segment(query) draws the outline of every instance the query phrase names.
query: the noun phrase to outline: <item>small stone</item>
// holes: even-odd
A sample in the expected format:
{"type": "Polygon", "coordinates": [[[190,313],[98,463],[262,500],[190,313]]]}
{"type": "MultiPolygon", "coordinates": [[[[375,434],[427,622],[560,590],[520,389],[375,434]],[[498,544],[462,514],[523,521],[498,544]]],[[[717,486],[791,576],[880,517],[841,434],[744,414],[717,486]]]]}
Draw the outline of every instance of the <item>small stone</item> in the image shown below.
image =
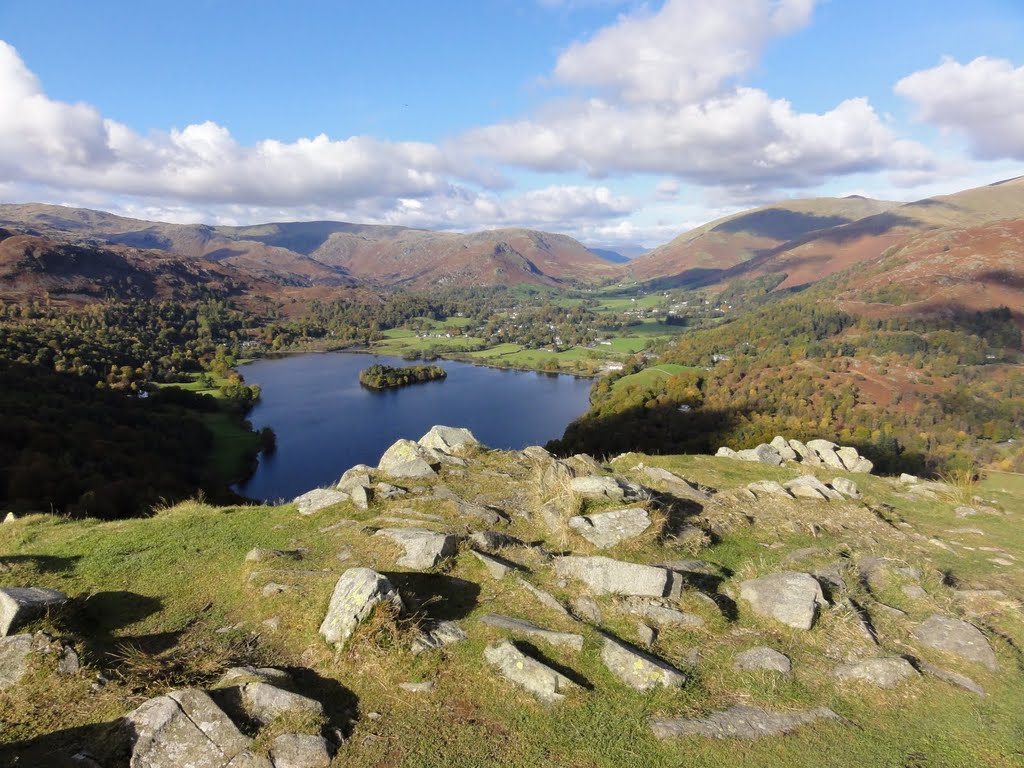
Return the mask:
{"type": "Polygon", "coordinates": [[[373,493],[369,487],[364,485],[356,485],[350,492],[350,497],[353,504],[358,508],[362,510],[368,510],[373,497],[373,493]]]}
{"type": "Polygon", "coordinates": [[[267,667],[240,666],[229,668],[221,677],[217,683],[218,688],[253,681],[259,681],[279,686],[291,684],[291,676],[286,672],[277,668],[267,667]]]}
{"type": "Polygon", "coordinates": [[[841,680],[851,680],[869,683],[881,688],[893,688],[903,681],[912,677],[916,677],[918,673],[906,659],[899,657],[885,657],[868,659],[860,662],[841,664],[834,669],[833,675],[841,680]]]}
{"type": "Polygon", "coordinates": [[[805,475],[782,484],[793,496],[818,500],[823,499],[841,500],[843,495],[824,484],[813,475],[805,475]]]}
{"type": "Polygon", "coordinates": [[[957,518],[964,518],[977,515],[978,511],[976,508],[969,506],[962,505],[955,508],[954,513],[957,518]]]}
{"type": "Polygon", "coordinates": [[[748,484],[747,489],[751,491],[758,496],[763,495],[774,496],[784,498],[793,498],[792,494],[778,482],[770,480],[763,480],[748,484]]]}
{"type": "Polygon", "coordinates": [[[569,482],[569,488],[574,493],[587,499],[620,501],[641,499],[644,495],[640,487],[609,476],[595,475],[590,475],[579,477],[573,477],[569,482]]]}
{"type": "Polygon", "coordinates": [[[524,546],[524,542],[517,538],[500,532],[492,531],[478,531],[470,534],[468,538],[471,547],[476,550],[486,552],[494,552],[509,547],[524,546]]]}
{"type": "Polygon", "coordinates": [[[924,661],[919,661],[920,668],[926,673],[976,694],[983,698],[986,696],[985,690],[979,685],[968,677],[961,674],[946,670],[942,668],[924,661]]]}
{"type": "Polygon", "coordinates": [[[540,589],[524,579],[520,577],[517,581],[540,602],[546,607],[556,612],[568,617],[570,615],[567,609],[563,606],[559,600],[549,593],[540,589]]]}
{"type": "Polygon", "coordinates": [[[915,584],[908,585],[903,585],[901,589],[906,596],[912,599],[924,599],[928,597],[926,590],[919,585],[915,584]]]}
{"type": "Polygon", "coordinates": [[[602,615],[599,604],[590,595],[582,595],[570,599],[570,605],[573,612],[577,618],[595,625],[600,625],[602,621],[602,615]]]}
{"type": "Polygon", "coordinates": [[[861,494],[857,485],[852,481],[846,478],[838,477],[831,480],[831,485],[833,489],[850,498],[859,498],[861,494]]]}
{"type": "Polygon", "coordinates": [[[412,654],[417,654],[425,651],[438,649],[467,639],[467,634],[454,621],[439,621],[424,629],[412,642],[412,654]]]}
{"type": "Polygon", "coordinates": [[[362,486],[369,486],[372,482],[371,476],[372,468],[364,464],[360,464],[351,468],[344,473],[336,485],[334,489],[349,493],[357,487],[362,486]]]}
{"type": "Polygon", "coordinates": [[[288,585],[278,583],[270,582],[263,587],[261,591],[262,596],[268,597],[282,593],[291,589],[292,588],[288,585]]]}
{"type": "Polygon", "coordinates": [[[275,632],[279,630],[280,626],[280,617],[275,616],[264,620],[260,623],[270,631],[275,632]]]}
{"type": "Polygon", "coordinates": [[[399,688],[408,692],[415,693],[429,693],[433,691],[435,687],[434,683],[431,681],[417,683],[407,682],[399,683],[399,688]]]}
{"type": "Polygon", "coordinates": [[[727,447],[723,446],[716,451],[715,457],[719,457],[735,459],[737,458],[737,452],[727,447]]]}
{"type": "Polygon", "coordinates": [[[656,629],[642,622],[637,622],[636,626],[637,630],[638,644],[648,649],[650,649],[656,640],[658,633],[656,629]]]}
{"type": "Polygon", "coordinates": [[[472,553],[486,568],[490,576],[497,580],[503,579],[507,574],[517,570],[521,570],[517,564],[489,554],[473,551],[472,553]]]}
{"type": "Polygon", "coordinates": [[[229,696],[238,690],[241,708],[249,718],[265,726],[285,714],[309,714],[316,716],[323,716],[323,706],[319,701],[288,691],[266,682],[254,681],[242,685],[234,689],[221,689],[222,695],[229,696]]]}
{"type": "Polygon", "coordinates": [[[757,670],[777,672],[788,676],[791,672],[791,661],[786,655],[765,646],[759,646],[747,650],[737,655],[734,661],[734,668],[743,671],[753,671],[757,670]]]}
{"type": "Polygon", "coordinates": [[[641,616],[650,621],[662,626],[679,626],[695,628],[703,627],[705,623],[703,618],[694,614],[684,612],[644,599],[632,598],[623,602],[624,607],[632,614],[641,616]]]}
{"type": "Polygon", "coordinates": [[[65,675],[72,675],[77,674],[80,670],[80,660],[76,651],[70,646],[66,646],[61,649],[57,665],[57,673],[65,675]]]}

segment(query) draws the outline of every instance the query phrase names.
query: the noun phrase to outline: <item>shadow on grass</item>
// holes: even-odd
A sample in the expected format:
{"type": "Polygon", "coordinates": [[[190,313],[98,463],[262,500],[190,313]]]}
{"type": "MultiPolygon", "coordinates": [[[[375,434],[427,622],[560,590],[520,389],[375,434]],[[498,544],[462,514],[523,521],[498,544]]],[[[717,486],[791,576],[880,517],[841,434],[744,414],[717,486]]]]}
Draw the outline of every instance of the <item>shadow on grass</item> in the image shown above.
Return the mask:
{"type": "Polygon", "coordinates": [[[0,565],[15,567],[26,564],[33,568],[38,574],[55,573],[71,570],[82,557],[78,555],[67,556],[33,555],[0,555],[0,565]]]}
{"type": "Polygon", "coordinates": [[[532,643],[520,640],[516,640],[511,643],[525,655],[539,662],[561,674],[585,690],[589,691],[594,690],[594,685],[576,671],[551,659],[532,643]]]}
{"type": "Polygon", "coordinates": [[[410,611],[416,613],[422,611],[432,620],[439,621],[445,620],[454,621],[467,617],[477,605],[481,589],[479,585],[467,580],[442,574],[415,572],[388,572],[383,573],[399,590],[410,611]]]}

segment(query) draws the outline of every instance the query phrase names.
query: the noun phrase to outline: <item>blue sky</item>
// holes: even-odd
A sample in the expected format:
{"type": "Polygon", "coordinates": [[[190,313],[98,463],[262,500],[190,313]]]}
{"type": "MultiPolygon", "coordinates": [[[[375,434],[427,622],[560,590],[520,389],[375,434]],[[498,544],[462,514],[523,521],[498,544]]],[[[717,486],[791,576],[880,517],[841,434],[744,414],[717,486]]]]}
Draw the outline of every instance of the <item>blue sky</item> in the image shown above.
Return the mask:
{"type": "Polygon", "coordinates": [[[527,226],[570,233],[593,245],[654,245],[714,217],[777,198],[857,193],[893,199],[912,199],[1024,174],[1024,4],[1016,0],[715,0],[666,0],[644,3],[609,0],[446,0],[442,3],[266,2],[89,3],[5,0],[0,12],[0,200],[81,204],[154,219],[235,223],[289,219],[330,218],[466,230],[495,226],[527,226]]]}

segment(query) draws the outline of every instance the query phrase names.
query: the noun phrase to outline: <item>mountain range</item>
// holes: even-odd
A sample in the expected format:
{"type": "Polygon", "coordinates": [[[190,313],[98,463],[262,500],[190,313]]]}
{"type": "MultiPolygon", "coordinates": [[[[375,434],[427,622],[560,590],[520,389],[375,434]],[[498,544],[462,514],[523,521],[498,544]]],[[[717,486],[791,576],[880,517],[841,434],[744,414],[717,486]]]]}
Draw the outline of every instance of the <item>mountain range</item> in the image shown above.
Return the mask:
{"type": "Polygon", "coordinates": [[[974,310],[1007,305],[1024,324],[1024,176],[990,185],[909,203],[875,200],[857,196],[780,201],[710,222],[631,260],[609,249],[590,249],[568,236],[526,229],[503,229],[464,234],[398,227],[326,221],[277,223],[235,227],[150,222],[92,210],[40,204],[0,204],[0,298],[14,298],[42,290],[84,299],[128,291],[151,296],[184,296],[204,285],[239,294],[327,296],[356,291],[523,284],[562,286],[637,282],[648,287],[723,287],[735,281],[763,279],[777,290],[799,290],[841,271],[839,299],[866,312],[939,311],[953,305],[974,310]]]}

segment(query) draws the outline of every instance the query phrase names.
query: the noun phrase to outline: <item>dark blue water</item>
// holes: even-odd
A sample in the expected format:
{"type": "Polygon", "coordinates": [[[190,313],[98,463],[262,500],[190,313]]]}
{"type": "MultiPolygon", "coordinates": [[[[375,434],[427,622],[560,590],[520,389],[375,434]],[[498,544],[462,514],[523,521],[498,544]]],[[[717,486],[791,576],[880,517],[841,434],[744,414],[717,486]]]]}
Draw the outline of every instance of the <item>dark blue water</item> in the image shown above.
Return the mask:
{"type": "Polygon", "coordinates": [[[262,397],[249,416],[256,429],[271,425],[277,436],[277,450],[270,458],[262,458],[255,474],[236,489],[250,498],[273,501],[292,498],[308,490],[336,481],[344,470],[359,462],[375,466],[385,449],[399,438],[418,439],[435,424],[468,427],[483,444],[496,448],[520,448],[560,437],[568,423],[587,410],[590,379],[488,368],[458,362],[438,361],[449,375],[443,380],[377,392],[362,387],[358,381],[358,371],[376,362],[397,367],[411,364],[399,358],[356,353],[321,353],[260,360],[239,368],[247,383],[261,385],[262,397]]]}

